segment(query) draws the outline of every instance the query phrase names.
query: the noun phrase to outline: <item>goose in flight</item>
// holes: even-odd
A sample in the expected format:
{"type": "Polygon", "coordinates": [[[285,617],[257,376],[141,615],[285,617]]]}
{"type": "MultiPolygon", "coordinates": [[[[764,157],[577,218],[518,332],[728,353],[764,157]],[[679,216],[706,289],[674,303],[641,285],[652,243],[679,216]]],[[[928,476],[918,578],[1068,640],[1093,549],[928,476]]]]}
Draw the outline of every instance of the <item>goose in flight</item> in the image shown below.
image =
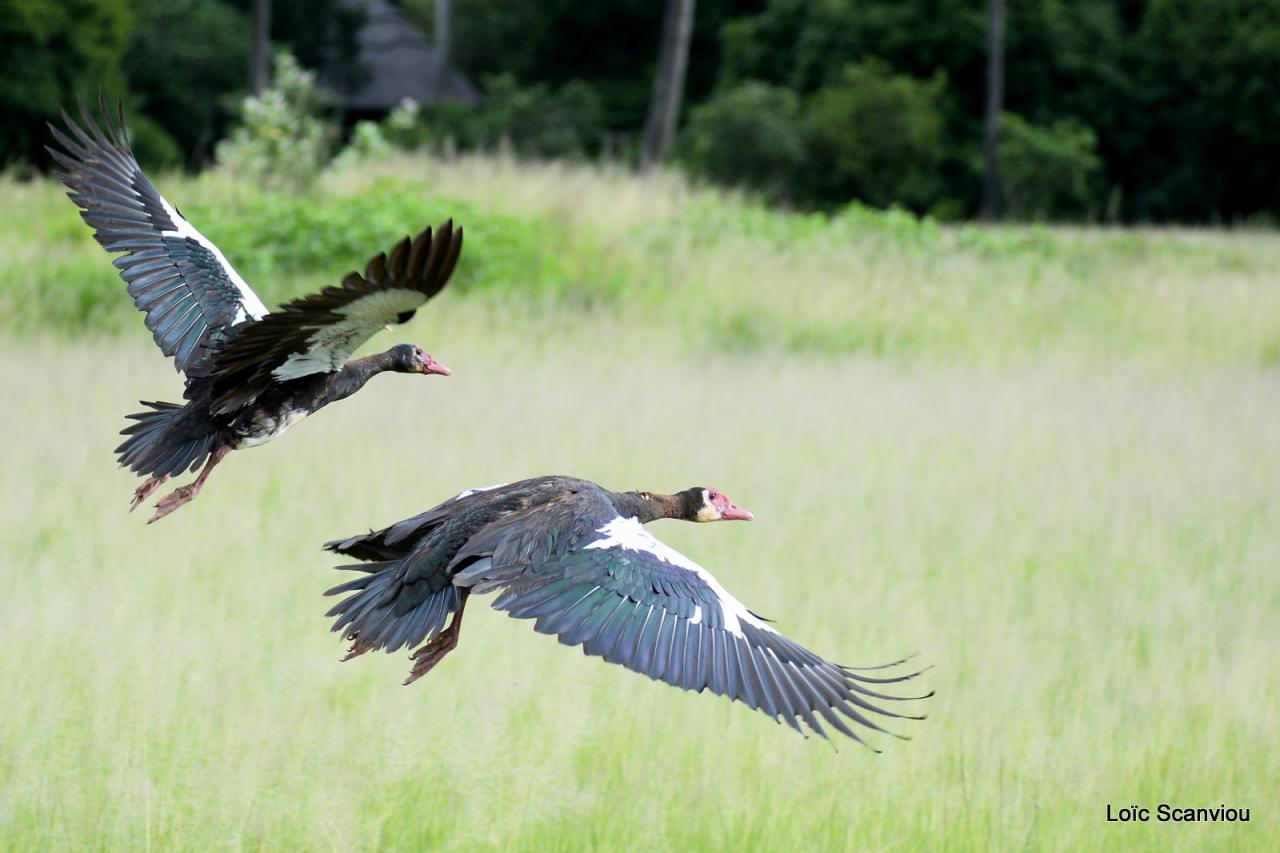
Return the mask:
{"type": "Polygon", "coordinates": [[[697,487],[670,495],[647,492],[612,492],[586,480],[552,475],[463,493],[421,514],[376,531],[328,543],[326,548],[361,562],[337,567],[360,574],[326,593],[346,596],[327,613],[351,647],[344,661],[379,648],[388,652],[418,646],[406,685],[422,677],[457,646],[464,609],[471,594],[498,593],[491,606],[515,618],[534,619],[534,631],[556,635],[562,643],[674,686],[698,692],[705,690],[740,701],[804,733],[801,723],[825,738],[824,724],[861,743],[857,727],[886,733],[876,718],[924,719],[882,707],[889,702],[928,698],[889,694],[884,688],[920,674],[869,674],[904,662],[860,669],[835,664],[794,643],[732,596],[708,571],[653,537],[643,525],[664,518],[703,522],[753,518],[716,489],[697,487]]]}
{"type": "Polygon", "coordinates": [[[434,232],[429,228],[369,261],[363,273],[351,272],[339,284],[295,300],[270,313],[221,252],[160,195],[139,166],[130,146],[122,108],[113,120],[104,99],[100,125],[81,103],[82,127],[63,112],[65,131],[49,126],[60,149],[48,148],[59,167],[57,174],[99,242],[107,251],[122,253],[114,262],[157,345],[185,376],[185,403],[143,402],[148,410],[127,417],[137,422],[122,431],[128,437],[116,450],[120,464],[148,479],[134,491],[132,510],[170,479],[205,465],[197,478],[158,501],[152,523],[194,499],[216,465],[232,450],[264,444],[304,417],[361,389],[370,378],[383,372],[449,375],[449,371],[418,346],[405,343],[374,355],[351,360],[352,353],[380,329],[406,322],[447,284],[462,250],[462,230],[447,222],[434,232]]]}

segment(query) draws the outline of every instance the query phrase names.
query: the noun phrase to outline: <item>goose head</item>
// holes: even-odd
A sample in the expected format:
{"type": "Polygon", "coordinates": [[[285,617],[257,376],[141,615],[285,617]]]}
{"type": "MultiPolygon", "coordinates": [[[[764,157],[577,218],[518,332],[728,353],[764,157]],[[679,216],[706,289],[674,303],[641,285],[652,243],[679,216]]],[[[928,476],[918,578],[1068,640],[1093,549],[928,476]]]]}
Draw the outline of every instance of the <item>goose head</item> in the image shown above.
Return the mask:
{"type": "Polygon", "coordinates": [[[389,350],[388,354],[391,358],[392,368],[395,372],[443,375],[447,376],[451,374],[450,369],[438,362],[420,347],[412,344],[404,343],[396,346],[389,350]]]}
{"type": "Polygon", "coordinates": [[[739,520],[749,521],[753,519],[753,514],[733,503],[726,495],[711,487],[696,486],[672,495],[666,495],[647,492],[629,493],[629,500],[639,499],[636,514],[644,520],[663,517],[702,523],[716,521],[739,520]]]}
{"type": "Polygon", "coordinates": [[[693,513],[685,519],[697,522],[707,522],[731,520],[740,520],[749,521],[753,519],[753,514],[733,503],[726,495],[711,487],[693,487],[682,494],[687,495],[686,505],[693,513]]]}

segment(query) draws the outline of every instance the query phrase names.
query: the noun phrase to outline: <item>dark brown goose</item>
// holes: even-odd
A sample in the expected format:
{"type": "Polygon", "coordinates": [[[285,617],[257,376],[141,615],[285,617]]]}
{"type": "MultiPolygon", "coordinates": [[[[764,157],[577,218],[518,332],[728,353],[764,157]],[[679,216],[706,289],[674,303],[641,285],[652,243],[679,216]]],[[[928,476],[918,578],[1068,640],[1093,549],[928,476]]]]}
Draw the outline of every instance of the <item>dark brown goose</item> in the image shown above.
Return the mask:
{"type": "Polygon", "coordinates": [[[152,523],[194,499],[215,466],[232,450],[266,443],[305,416],[359,391],[371,377],[383,372],[449,375],[449,371],[418,346],[403,343],[376,355],[349,360],[356,349],[390,323],[405,323],[448,283],[461,251],[462,230],[447,222],[434,234],[430,228],[370,260],[363,274],[351,272],[340,283],[269,312],[218,249],[157,192],[132,154],[122,112],[113,120],[103,102],[101,126],[81,107],[84,128],[62,113],[69,135],[50,126],[62,150],[48,149],[61,168],[58,174],[104,249],[125,253],[114,261],[158,346],[186,376],[185,403],[143,402],[150,410],[127,416],[138,422],[122,432],[130,437],[116,449],[120,464],[148,478],[133,494],[132,510],[170,478],[207,464],[193,483],[179,488],[158,502],[152,523]]]}
{"type": "Polygon", "coordinates": [[[698,486],[673,495],[644,492],[612,492],[582,479],[555,476],[467,491],[421,514],[381,530],[328,543],[326,548],[364,562],[337,567],[361,572],[360,577],[329,590],[328,595],[350,594],[328,612],[338,618],[333,628],[353,643],[346,660],[377,648],[389,652],[417,646],[407,685],[429,672],[457,645],[464,608],[471,593],[499,592],[492,606],[516,618],[535,619],[534,629],[609,661],[686,690],[713,692],[747,704],[804,733],[800,723],[826,738],[820,719],[841,733],[862,742],[849,722],[883,733],[873,716],[924,719],[883,709],[882,702],[928,698],[881,693],[881,686],[906,681],[920,673],[874,676],[866,674],[902,663],[859,669],[834,664],[793,643],[730,595],[709,572],[653,537],[642,525],[662,517],[700,522],[753,518],[716,490],[698,486]]]}

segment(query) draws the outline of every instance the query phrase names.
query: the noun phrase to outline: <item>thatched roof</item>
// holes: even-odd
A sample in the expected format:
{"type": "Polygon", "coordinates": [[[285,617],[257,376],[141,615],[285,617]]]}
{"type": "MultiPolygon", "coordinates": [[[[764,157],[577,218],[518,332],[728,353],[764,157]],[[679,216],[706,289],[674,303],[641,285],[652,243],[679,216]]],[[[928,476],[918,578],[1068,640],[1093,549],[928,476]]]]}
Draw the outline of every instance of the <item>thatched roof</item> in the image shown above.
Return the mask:
{"type": "Polygon", "coordinates": [[[435,51],[422,31],[397,7],[386,0],[357,0],[366,10],[366,20],[357,37],[361,61],[368,73],[366,82],[343,94],[346,110],[354,112],[386,112],[408,97],[424,105],[440,100],[454,100],[469,104],[480,104],[481,96],[477,88],[456,68],[449,68],[443,90],[437,99],[433,78],[435,51]]]}

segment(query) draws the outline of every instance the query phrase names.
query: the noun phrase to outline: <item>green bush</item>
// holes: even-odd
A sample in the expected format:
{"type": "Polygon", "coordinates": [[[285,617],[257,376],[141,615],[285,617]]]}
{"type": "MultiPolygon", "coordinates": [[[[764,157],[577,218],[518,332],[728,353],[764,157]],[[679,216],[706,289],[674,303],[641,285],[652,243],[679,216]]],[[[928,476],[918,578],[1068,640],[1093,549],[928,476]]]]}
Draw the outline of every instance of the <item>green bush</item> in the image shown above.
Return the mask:
{"type": "MultiPolygon", "coordinates": [[[[182,208],[210,239],[217,243],[266,302],[273,304],[340,280],[349,270],[360,268],[377,251],[389,251],[400,239],[450,218],[465,229],[467,247],[451,285],[451,292],[504,291],[518,298],[562,300],[584,305],[618,298],[630,282],[631,271],[590,235],[571,234],[565,227],[542,216],[515,216],[439,194],[437,189],[409,177],[401,179],[379,178],[353,195],[333,196],[317,193],[301,196],[254,190],[239,193],[236,204],[187,203],[182,208]]],[[[97,287],[98,291],[115,295],[113,290],[97,287]]]]}
{"type": "Polygon", "coordinates": [[[1097,141],[1093,129],[1074,119],[1062,119],[1046,127],[1036,127],[1015,114],[1005,113],[1002,117],[999,163],[1006,213],[1013,218],[1040,220],[1052,218],[1085,218],[1093,212],[1102,164],[1097,152],[1097,141]]]}
{"type": "Polygon", "coordinates": [[[790,199],[807,155],[807,142],[799,98],[793,91],[750,80],[694,109],[679,142],[678,157],[692,172],[724,185],[747,187],[758,191],[771,200],[790,199]]]}
{"type": "Polygon", "coordinates": [[[411,151],[424,146],[430,141],[429,130],[424,119],[422,107],[415,99],[406,97],[379,123],[378,127],[382,137],[389,145],[402,150],[411,151]]]}
{"type": "Polygon", "coordinates": [[[511,74],[490,76],[485,82],[486,100],[476,116],[477,142],[487,146],[506,140],[521,154],[541,157],[582,156],[598,149],[603,130],[603,109],[599,95],[588,83],[574,80],[554,90],[544,83],[522,87],[511,74]]]}
{"type": "Polygon", "coordinates": [[[389,154],[393,147],[384,130],[384,123],[363,120],[356,123],[347,144],[334,160],[332,166],[340,169],[354,167],[362,163],[381,158],[389,154]]]}
{"type": "MultiPolygon", "coordinates": [[[[396,146],[408,150],[426,147],[434,149],[457,147],[476,148],[483,145],[479,109],[456,101],[447,101],[418,109],[416,103],[414,113],[405,113],[391,130],[390,138],[396,146]]],[[[390,116],[383,123],[389,124],[390,116]]]]}
{"type": "Polygon", "coordinates": [[[846,66],[838,81],[817,91],[809,100],[807,112],[815,140],[811,185],[814,198],[833,204],[855,199],[880,207],[899,204],[918,210],[925,209],[942,194],[940,168],[945,154],[941,108],[946,86],[941,74],[927,81],[893,73],[883,62],[871,60],[846,66]]]}
{"type": "Polygon", "coordinates": [[[554,89],[544,83],[523,87],[511,74],[498,74],[485,79],[485,103],[476,108],[449,101],[414,113],[409,107],[400,115],[389,116],[384,125],[391,140],[402,147],[416,147],[426,144],[456,144],[464,148],[491,149],[509,143],[519,155],[542,158],[576,158],[593,154],[599,150],[605,127],[602,101],[597,91],[586,82],[575,80],[554,89]]]}
{"type": "Polygon", "coordinates": [[[242,125],[217,147],[217,161],[233,172],[251,177],[264,183],[294,190],[306,188],[327,164],[337,129],[323,116],[330,97],[316,86],[313,73],[303,68],[287,53],[280,53],[274,63],[272,85],[259,97],[247,97],[242,104],[242,125]]]}

